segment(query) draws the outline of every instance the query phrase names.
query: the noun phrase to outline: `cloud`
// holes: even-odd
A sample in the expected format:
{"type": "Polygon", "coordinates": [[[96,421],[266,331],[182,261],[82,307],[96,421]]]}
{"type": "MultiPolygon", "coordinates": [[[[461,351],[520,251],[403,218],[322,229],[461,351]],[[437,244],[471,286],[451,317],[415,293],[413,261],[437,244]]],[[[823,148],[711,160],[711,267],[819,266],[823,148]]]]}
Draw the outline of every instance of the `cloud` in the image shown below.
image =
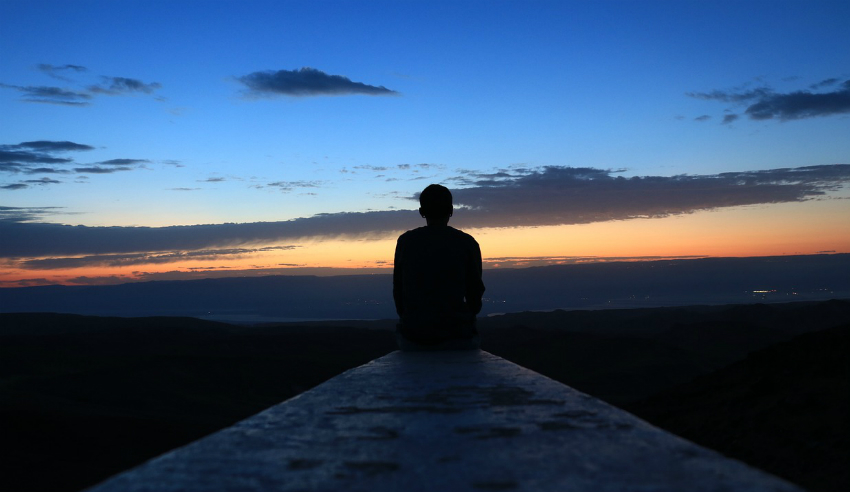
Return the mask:
{"type": "Polygon", "coordinates": [[[733,122],[738,119],[739,119],[739,115],[735,114],[727,114],[726,116],[725,114],[721,123],[724,124],[729,124],[733,122]]]}
{"type": "MultiPolygon", "coordinates": [[[[119,158],[102,161],[89,165],[81,165],[71,158],[62,156],[68,152],[77,152],[93,150],[94,146],[67,141],[57,141],[40,140],[10,144],[0,145],[0,172],[31,174],[69,174],[73,172],[91,174],[108,174],[121,171],[128,171],[136,169],[141,165],[152,162],[146,159],[119,158]],[[54,167],[47,167],[44,165],[78,165],[71,170],[54,167]]],[[[11,184],[4,184],[2,189],[11,190],[24,189],[28,183],[47,184],[57,184],[61,182],[47,177],[37,180],[29,180],[11,184]]]]}
{"type": "Polygon", "coordinates": [[[662,217],[724,207],[747,205],[803,201],[822,196],[850,182],[850,164],[833,165],[689,176],[656,177],[652,176],[627,178],[613,175],[617,172],[588,168],[550,167],[501,171],[497,177],[471,175],[464,178],[469,186],[453,191],[455,202],[469,208],[458,213],[459,221],[472,226],[499,227],[534,226],[587,223],[614,220],[662,217]]]}
{"type": "Polygon", "coordinates": [[[558,265],[567,265],[593,263],[644,261],[673,260],[705,258],[705,256],[686,255],[688,256],[644,256],[622,257],[578,256],[548,256],[526,257],[510,257],[484,258],[483,263],[484,268],[523,268],[539,266],[558,265]]]}
{"type": "Polygon", "coordinates": [[[321,181],[279,181],[277,182],[268,183],[266,186],[279,188],[278,189],[283,192],[288,192],[293,190],[296,188],[316,188],[320,187],[324,183],[321,181]]]}
{"type": "Polygon", "coordinates": [[[149,163],[150,161],[146,159],[137,159],[119,158],[100,162],[97,164],[106,165],[126,166],[138,164],[149,163]]]}
{"type": "Polygon", "coordinates": [[[149,94],[160,88],[162,85],[156,82],[149,83],[145,83],[139,80],[125,77],[101,77],[106,85],[92,85],[88,88],[91,93],[108,95],[112,96],[119,95],[125,95],[135,93],[140,93],[149,94]]]}
{"type": "Polygon", "coordinates": [[[48,270],[81,268],[95,266],[118,267],[148,264],[159,264],[179,262],[189,260],[219,260],[225,258],[238,258],[263,252],[290,250],[297,248],[298,246],[287,245],[258,248],[250,248],[210,249],[206,250],[154,253],[112,254],[93,255],[78,257],[48,258],[22,261],[19,266],[26,269],[48,270]]]}
{"type": "MultiPolygon", "coordinates": [[[[784,121],[830,116],[840,114],[850,113],[850,80],[846,80],[831,92],[812,92],[808,89],[785,93],[777,93],[767,86],[749,90],[713,91],[705,93],[694,92],[686,94],[694,98],[746,105],[745,113],[751,120],[766,120],[775,118],[784,121]]],[[[813,90],[838,85],[839,79],[831,78],[809,86],[813,90]]],[[[729,123],[725,117],[723,123],[729,123]]]]}
{"type": "Polygon", "coordinates": [[[68,141],[48,141],[43,140],[37,141],[23,142],[11,147],[20,148],[26,148],[43,152],[83,151],[94,150],[94,147],[88,145],[75,143],[68,141]]]}
{"type": "Polygon", "coordinates": [[[22,169],[23,172],[27,174],[70,174],[70,171],[61,169],[42,167],[36,168],[30,168],[22,169]]]}
{"type": "MultiPolygon", "coordinates": [[[[32,141],[9,145],[0,145],[0,172],[18,173],[22,172],[27,174],[42,173],[57,173],[66,172],[42,166],[46,164],[67,164],[72,163],[73,159],[65,157],[58,157],[54,154],[72,151],[81,151],[92,150],[93,147],[68,141],[32,141]]],[[[22,189],[18,187],[5,189],[22,189]]]]}
{"type": "Polygon", "coordinates": [[[708,115],[700,115],[702,116],[695,117],[694,120],[700,122],[709,120],[712,117],[708,115]]]}
{"type": "Polygon", "coordinates": [[[43,185],[50,184],[55,184],[60,183],[60,181],[53,179],[45,177],[44,177],[40,179],[26,180],[22,183],[33,184],[43,185]]]}
{"type": "Polygon", "coordinates": [[[90,167],[84,167],[74,168],[74,171],[78,173],[93,174],[109,174],[117,172],[126,171],[130,171],[134,168],[124,166],[110,167],[106,168],[97,166],[92,166],[90,167]]]}
{"type": "Polygon", "coordinates": [[[61,74],[64,72],[70,71],[75,72],[86,72],[87,68],[83,66],[68,64],[60,66],[57,66],[49,64],[38,64],[35,68],[54,78],[66,81],[70,80],[61,74]]]}
{"type": "MultiPolygon", "coordinates": [[[[40,86],[36,85],[24,86],[4,83],[0,82],[0,88],[15,90],[22,93],[21,101],[32,103],[44,103],[78,107],[90,105],[92,100],[97,96],[124,96],[138,94],[150,94],[161,88],[161,84],[156,82],[146,83],[134,78],[122,77],[100,76],[101,82],[84,86],[80,85],[76,88],[67,88],[52,86],[40,86]]],[[[55,79],[72,82],[62,74],[71,71],[80,73],[89,71],[86,67],[70,64],[59,66],[48,64],[37,64],[38,70],[55,79]]]]}
{"type": "Polygon", "coordinates": [[[787,94],[776,94],[762,99],[747,108],[746,113],[751,119],[758,120],[777,118],[784,121],[839,114],[850,113],[850,80],[842,84],[842,89],[828,93],[813,93],[806,91],[800,91],[787,94]]]}
{"type": "Polygon", "coordinates": [[[332,96],[360,94],[365,95],[398,95],[397,92],[381,86],[374,86],[352,81],[346,77],[338,75],[331,75],[313,68],[305,67],[298,70],[257,71],[236,79],[249,88],[251,96],[278,96],[278,95],[299,97],[312,96],[332,96]]]}
{"type": "Polygon", "coordinates": [[[687,93],[688,96],[699,99],[738,103],[739,102],[745,102],[762,98],[773,94],[769,88],[763,87],[741,92],[716,90],[706,93],[693,92],[687,93]]]}
{"type": "Polygon", "coordinates": [[[838,78],[829,78],[808,86],[812,89],[818,89],[834,85],[840,81],[838,78]]]}
{"type": "Polygon", "coordinates": [[[0,87],[9,89],[16,90],[22,93],[22,101],[34,103],[43,103],[74,106],[85,106],[89,104],[92,96],[85,92],[78,91],[49,86],[19,86],[0,83],[0,87]]]}
{"type": "Polygon", "coordinates": [[[0,222],[24,222],[38,220],[43,220],[46,216],[56,214],[62,207],[20,207],[0,206],[0,222]]]}
{"type": "MultiPolygon", "coordinates": [[[[454,196],[458,209],[451,222],[461,228],[479,228],[566,225],[643,218],[656,218],[733,206],[805,201],[821,197],[850,183],[850,164],[829,165],[703,175],[623,177],[615,170],[550,166],[541,168],[508,168],[489,173],[468,173],[455,179],[454,196]]],[[[243,247],[272,242],[343,237],[386,238],[421,225],[421,218],[413,210],[386,210],[382,211],[327,213],[287,221],[159,227],[92,227],[19,220],[0,220],[0,257],[12,258],[187,251],[243,247]]]]}
{"type": "Polygon", "coordinates": [[[0,146],[0,163],[10,163],[19,166],[23,166],[36,163],[41,164],[61,164],[73,162],[71,158],[64,158],[54,157],[44,153],[25,151],[5,150],[0,146]]]}

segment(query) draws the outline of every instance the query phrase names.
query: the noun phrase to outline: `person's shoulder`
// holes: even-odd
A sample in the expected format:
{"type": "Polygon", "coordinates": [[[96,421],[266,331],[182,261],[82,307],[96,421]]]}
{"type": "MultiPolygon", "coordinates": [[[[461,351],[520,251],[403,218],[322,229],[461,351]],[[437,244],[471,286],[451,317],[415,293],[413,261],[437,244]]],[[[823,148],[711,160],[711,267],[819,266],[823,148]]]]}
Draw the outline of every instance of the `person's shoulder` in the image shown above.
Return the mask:
{"type": "Polygon", "coordinates": [[[409,240],[419,235],[423,234],[424,227],[420,227],[415,229],[409,230],[403,233],[398,237],[398,241],[402,241],[409,240]]]}
{"type": "Polygon", "coordinates": [[[473,236],[465,232],[450,226],[447,228],[450,229],[452,235],[453,235],[461,240],[473,243],[477,243],[473,236]]]}

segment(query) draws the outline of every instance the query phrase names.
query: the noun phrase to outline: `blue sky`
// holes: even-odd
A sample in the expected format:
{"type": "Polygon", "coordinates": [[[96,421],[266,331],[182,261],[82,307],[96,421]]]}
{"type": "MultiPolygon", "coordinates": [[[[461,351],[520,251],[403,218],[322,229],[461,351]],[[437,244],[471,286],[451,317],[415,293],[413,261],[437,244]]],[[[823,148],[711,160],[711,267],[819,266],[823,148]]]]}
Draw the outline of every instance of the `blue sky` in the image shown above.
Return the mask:
{"type": "MultiPolygon", "coordinates": [[[[500,186],[521,186],[521,179],[550,166],[611,171],[606,177],[714,176],[727,173],[848,164],[850,147],[850,39],[846,34],[847,2],[720,1],[602,2],[394,1],[390,2],[82,1],[53,2],[5,0],[0,3],[0,148],[12,152],[37,152],[25,142],[68,142],[93,147],[88,150],[55,150],[50,156],[71,160],[62,164],[4,168],[0,175],[0,199],[8,224],[39,223],[121,227],[270,222],[327,214],[416,208],[409,198],[431,181],[467,189],[501,171],[500,186]],[[304,80],[310,72],[343,85],[297,93],[278,85],[252,86],[250,81],[304,80]]],[[[842,195],[849,174],[844,168],[822,168],[831,175],[830,193],[842,195]]],[[[677,214],[743,204],[722,199],[661,213],[677,214]]],[[[827,188],[820,188],[788,200],[805,202],[827,188]]],[[[784,201],[770,197],[750,204],[784,201]]],[[[508,226],[522,227],[527,216],[508,226]]]]}

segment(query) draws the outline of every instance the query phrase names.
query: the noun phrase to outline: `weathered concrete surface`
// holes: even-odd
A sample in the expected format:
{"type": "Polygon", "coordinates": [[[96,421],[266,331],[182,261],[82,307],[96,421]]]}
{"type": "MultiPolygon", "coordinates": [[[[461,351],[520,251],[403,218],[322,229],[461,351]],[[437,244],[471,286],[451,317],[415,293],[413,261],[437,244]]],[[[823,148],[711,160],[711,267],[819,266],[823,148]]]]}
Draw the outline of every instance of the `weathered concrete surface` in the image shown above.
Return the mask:
{"type": "Polygon", "coordinates": [[[261,491],[286,490],[411,491],[481,491],[504,490],[554,491],[786,491],[800,490],[783,481],[660,430],[631,415],[534,372],[482,351],[433,353],[393,353],[345,373],[309,391],[217,433],[166,454],[90,489],[96,491],[261,491]]]}

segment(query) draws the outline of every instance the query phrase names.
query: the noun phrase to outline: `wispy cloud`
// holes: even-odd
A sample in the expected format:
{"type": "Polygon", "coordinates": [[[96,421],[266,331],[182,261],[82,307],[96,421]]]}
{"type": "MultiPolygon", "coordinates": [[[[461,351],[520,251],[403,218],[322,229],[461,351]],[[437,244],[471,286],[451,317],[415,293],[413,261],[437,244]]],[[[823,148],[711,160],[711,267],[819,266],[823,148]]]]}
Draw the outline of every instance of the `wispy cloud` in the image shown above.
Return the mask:
{"type": "Polygon", "coordinates": [[[56,214],[62,207],[22,207],[0,206],[0,222],[26,222],[31,221],[44,220],[47,216],[56,214]]]}
{"type": "Polygon", "coordinates": [[[36,151],[47,152],[85,151],[94,150],[93,146],[66,141],[51,141],[42,140],[38,141],[34,141],[24,142],[10,147],[31,149],[36,151]]]}
{"type": "Polygon", "coordinates": [[[50,64],[38,64],[36,68],[51,77],[68,82],[70,79],[64,75],[64,73],[71,72],[81,73],[87,71],[86,67],[78,65],[69,64],[58,66],[50,64]]]}
{"type": "Polygon", "coordinates": [[[305,67],[298,70],[257,71],[236,79],[250,89],[248,95],[255,97],[262,96],[292,96],[296,97],[315,96],[366,95],[397,95],[397,92],[381,86],[375,86],[353,81],[346,77],[339,75],[331,75],[313,68],[305,67]]]}
{"type": "Polygon", "coordinates": [[[52,184],[56,184],[60,183],[60,181],[53,179],[45,177],[42,177],[44,178],[23,181],[24,183],[31,184],[43,185],[52,184]]]}
{"type": "MultiPolygon", "coordinates": [[[[850,164],[829,165],[704,175],[621,177],[618,170],[560,167],[498,169],[489,173],[467,173],[454,179],[453,193],[458,209],[451,222],[462,228],[514,227],[581,224],[606,221],[662,217],[733,206],[797,202],[819,198],[850,183],[850,164]]],[[[421,225],[421,218],[413,210],[386,210],[382,211],[327,213],[288,221],[160,227],[91,227],[19,220],[0,221],[0,237],[9,238],[0,243],[0,257],[14,258],[184,251],[239,247],[308,238],[358,237],[363,238],[384,238],[421,225]]]]}
{"type": "Polygon", "coordinates": [[[188,260],[207,261],[241,258],[264,252],[291,250],[299,246],[287,245],[258,248],[242,248],[214,249],[158,253],[106,254],[77,257],[50,258],[26,260],[20,264],[21,268],[47,270],[80,268],[95,266],[117,267],[150,264],[159,264],[179,262],[188,260]]]}
{"type": "Polygon", "coordinates": [[[73,106],[85,106],[90,104],[92,96],[86,92],[50,86],[22,86],[0,83],[0,88],[12,89],[22,93],[22,101],[32,103],[42,103],[73,106]]]}
{"type": "Polygon", "coordinates": [[[161,88],[161,84],[154,82],[144,82],[138,79],[125,77],[99,76],[100,82],[88,85],[76,84],[64,74],[73,72],[79,74],[88,72],[87,68],[82,66],[69,64],[63,65],[40,64],[35,67],[43,73],[53,78],[67,82],[77,87],[64,87],[29,85],[25,86],[5,83],[0,82],[0,87],[21,92],[21,102],[51,104],[80,107],[90,105],[96,96],[126,96],[138,94],[150,94],[161,88]]]}
{"type": "Polygon", "coordinates": [[[104,80],[102,84],[94,85],[89,86],[88,90],[94,94],[101,94],[113,96],[140,93],[149,94],[160,88],[162,85],[156,82],[149,83],[145,83],[137,79],[122,77],[100,77],[104,80]]]}
{"type": "MultiPolygon", "coordinates": [[[[88,151],[93,150],[94,146],[67,141],[57,141],[40,140],[23,142],[16,144],[0,144],[0,173],[33,175],[31,174],[107,174],[138,169],[151,161],[147,159],[131,158],[117,158],[91,163],[79,163],[70,157],[66,157],[65,153],[88,151]]],[[[45,177],[38,180],[27,180],[16,183],[7,183],[0,185],[5,190],[17,190],[26,189],[29,184],[59,184],[60,181],[45,177]]]]}
{"type": "Polygon", "coordinates": [[[88,167],[82,167],[74,168],[75,172],[83,174],[111,174],[117,172],[126,171],[130,171],[134,169],[126,166],[106,167],[94,166],[88,167]]]}
{"type": "Polygon", "coordinates": [[[637,261],[648,261],[705,258],[703,256],[645,256],[623,257],[576,256],[547,256],[525,257],[497,257],[485,258],[483,262],[484,268],[522,268],[538,266],[583,264],[590,263],[622,262],[637,261]]]}
{"type": "Polygon", "coordinates": [[[23,172],[32,174],[36,168],[49,173],[56,169],[44,167],[45,164],[52,165],[60,165],[73,163],[73,159],[66,157],[60,157],[56,155],[71,151],[83,151],[92,150],[94,147],[67,141],[32,141],[16,144],[0,144],[0,172],[7,172],[14,173],[23,172]],[[44,171],[48,168],[52,171],[44,171]]]}
{"type": "Polygon", "coordinates": [[[297,188],[316,188],[320,187],[324,183],[321,181],[308,181],[300,180],[298,181],[280,181],[268,183],[266,186],[276,188],[283,192],[290,192],[297,188]]]}
{"type": "MultiPolygon", "coordinates": [[[[809,90],[801,90],[784,93],[776,92],[767,86],[746,90],[715,90],[708,92],[691,92],[686,95],[695,98],[747,106],[743,113],[753,120],[779,119],[785,121],[828,116],[850,113],[850,79],[839,84],[839,78],[830,78],[809,86],[809,90]],[[832,92],[811,92],[815,90],[838,85],[832,92]]],[[[728,118],[735,115],[727,115],[722,123],[729,123],[728,118]]]]}
{"type": "Polygon", "coordinates": [[[829,78],[808,86],[812,89],[819,89],[830,86],[834,85],[841,80],[837,78],[829,78]]]}
{"type": "Polygon", "coordinates": [[[103,165],[126,166],[147,163],[151,162],[146,159],[117,158],[119,159],[112,159],[104,161],[97,163],[103,165]]]}

